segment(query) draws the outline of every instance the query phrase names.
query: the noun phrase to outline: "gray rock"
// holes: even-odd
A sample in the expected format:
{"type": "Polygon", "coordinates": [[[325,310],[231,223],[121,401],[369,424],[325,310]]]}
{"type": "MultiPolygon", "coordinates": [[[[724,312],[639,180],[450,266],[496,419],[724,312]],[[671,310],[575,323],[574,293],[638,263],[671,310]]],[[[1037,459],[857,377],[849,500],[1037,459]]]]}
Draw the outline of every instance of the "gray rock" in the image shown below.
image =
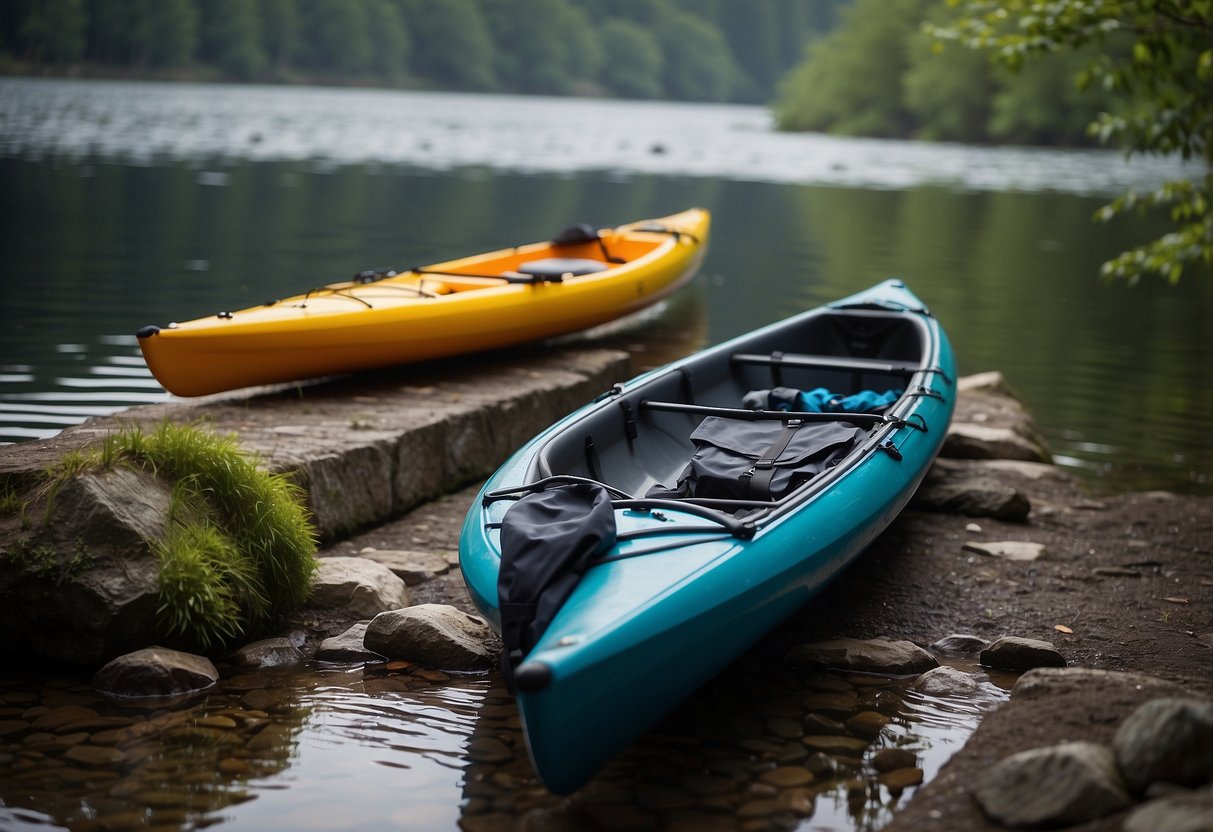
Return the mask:
{"type": "Polygon", "coordinates": [[[925,672],[911,685],[911,689],[921,693],[937,696],[967,696],[976,693],[980,688],[980,683],[974,675],[946,666],[941,666],[925,672]]]}
{"type": "Polygon", "coordinates": [[[1072,742],[1021,752],[999,761],[980,776],[972,793],[983,810],[995,823],[1014,828],[1031,828],[1072,825],[1103,817],[1128,807],[1132,802],[1117,771],[1114,754],[1109,747],[1089,742],[1072,742]]]}
{"type": "Polygon", "coordinates": [[[6,640],[36,654],[71,663],[94,666],[116,655],[154,643],[161,635],[156,623],[159,587],[159,562],[145,541],[162,537],[171,493],[169,487],[150,475],[126,467],[102,473],[87,473],[69,480],[54,498],[49,518],[28,531],[0,542],[0,627],[6,640]]]}
{"type": "Polygon", "coordinates": [[[1174,690],[1174,686],[1160,679],[1146,675],[1077,667],[1042,667],[1028,670],[1016,682],[1011,691],[1012,700],[1026,700],[1064,695],[1080,690],[1088,690],[1097,686],[1111,689],[1130,688],[1140,691],[1157,691],[1161,694],[1174,690]]]}
{"type": "Polygon", "coordinates": [[[110,695],[122,697],[171,697],[199,692],[213,686],[220,676],[211,661],[205,657],[161,647],[149,647],[117,657],[102,667],[94,676],[92,684],[96,690],[110,695]]]}
{"type": "Polygon", "coordinates": [[[1151,783],[1160,782],[1192,787],[1213,783],[1213,703],[1206,700],[1170,698],[1154,699],[1141,706],[1121,724],[1114,741],[1117,760],[1126,780],[1135,792],[1142,793],[1151,783]]]}
{"type": "Polygon", "coordinates": [[[406,607],[411,601],[406,584],[386,566],[363,558],[353,557],[327,557],[317,560],[318,566],[313,581],[313,590],[309,605],[320,609],[341,609],[361,618],[370,618],[381,612],[406,607]]]}
{"type": "Polygon", "coordinates": [[[1172,795],[1141,805],[1128,814],[1122,825],[1123,832],[1208,832],[1213,829],[1213,788],[1199,791],[1172,795]]]}
{"type": "Polygon", "coordinates": [[[403,609],[393,610],[376,615],[367,628],[364,643],[367,648],[390,658],[407,660],[443,670],[470,670],[487,669],[495,665],[495,656],[488,646],[492,635],[488,626],[482,619],[467,614],[451,606],[436,604],[425,604],[403,609]]]}
{"type": "Polygon", "coordinates": [[[948,656],[968,656],[975,655],[987,646],[987,642],[979,636],[968,634],[951,634],[930,645],[930,650],[936,654],[948,656]]]}
{"type": "Polygon", "coordinates": [[[996,668],[1021,672],[1041,667],[1066,667],[1066,661],[1048,641],[1010,636],[1005,636],[998,639],[987,648],[980,653],[980,662],[984,665],[996,668]]]}
{"type": "Polygon", "coordinates": [[[939,454],[951,458],[974,459],[1004,459],[1046,463],[1051,461],[1051,455],[1034,436],[1027,436],[1009,427],[995,427],[976,423],[953,422],[939,454]]]}
{"type": "Polygon", "coordinates": [[[322,640],[316,655],[316,659],[322,661],[347,663],[362,662],[384,662],[385,657],[365,647],[364,639],[370,620],[365,620],[356,623],[342,634],[322,640]]]}
{"type": "Polygon", "coordinates": [[[365,549],[359,552],[359,556],[382,564],[389,568],[409,586],[415,586],[438,575],[447,573],[452,567],[445,553],[429,551],[365,549]]]}
{"type": "Polygon", "coordinates": [[[1044,544],[1022,541],[997,541],[995,542],[969,542],[962,545],[962,550],[990,557],[995,557],[1013,561],[1034,561],[1040,559],[1046,552],[1044,544]]]}
{"type": "Polygon", "coordinates": [[[909,641],[893,641],[885,639],[863,640],[845,638],[796,646],[789,651],[785,658],[789,665],[796,668],[820,666],[836,669],[896,675],[918,674],[938,666],[938,661],[926,651],[909,641]]]}
{"type": "Polygon", "coordinates": [[[1031,503],[1020,491],[1000,480],[989,476],[977,475],[948,476],[934,469],[913,497],[913,504],[916,509],[978,517],[990,517],[1011,522],[1021,522],[1027,518],[1031,510],[1031,503]]]}
{"type": "Polygon", "coordinates": [[[230,659],[235,666],[246,669],[286,666],[297,664],[303,661],[305,657],[303,653],[289,638],[277,637],[257,641],[244,646],[232,653],[230,659]]]}

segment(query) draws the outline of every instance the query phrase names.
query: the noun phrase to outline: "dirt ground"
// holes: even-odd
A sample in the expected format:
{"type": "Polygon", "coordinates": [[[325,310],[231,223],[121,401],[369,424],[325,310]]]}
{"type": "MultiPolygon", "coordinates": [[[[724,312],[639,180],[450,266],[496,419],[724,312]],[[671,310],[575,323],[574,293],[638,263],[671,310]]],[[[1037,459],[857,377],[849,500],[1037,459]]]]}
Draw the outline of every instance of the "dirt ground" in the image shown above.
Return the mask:
{"type": "MultiPolygon", "coordinates": [[[[1094,496],[1060,470],[1031,480],[1002,471],[997,476],[1017,487],[1033,504],[1028,521],[1021,523],[908,510],[834,584],[753,650],[750,657],[776,662],[791,645],[835,637],[908,639],[924,646],[952,633],[971,633],[989,641],[1006,634],[1051,641],[1071,666],[1149,675],[1159,681],[1080,682],[1046,696],[1010,702],[986,718],[965,747],[897,813],[890,830],[998,830],[984,817],[970,795],[969,784],[994,761],[1014,752],[1066,740],[1109,741],[1120,722],[1142,701],[1161,694],[1213,695],[1213,500],[1159,493],[1094,496]],[[1032,562],[1011,561],[966,550],[966,543],[1026,541],[1045,545],[1043,556],[1032,562]]],[[[338,544],[324,554],[353,554],[364,548],[450,551],[457,546],[459,526],[476,492],[474,488],[427,505],[400,520],[338,544]]],[[[413,588],[415,601],[451,603],[471,609],[456,571],[413,588]]],[[[1084,832],[1119,829],[1120,815],[1080,827],[1084,832]]]]}

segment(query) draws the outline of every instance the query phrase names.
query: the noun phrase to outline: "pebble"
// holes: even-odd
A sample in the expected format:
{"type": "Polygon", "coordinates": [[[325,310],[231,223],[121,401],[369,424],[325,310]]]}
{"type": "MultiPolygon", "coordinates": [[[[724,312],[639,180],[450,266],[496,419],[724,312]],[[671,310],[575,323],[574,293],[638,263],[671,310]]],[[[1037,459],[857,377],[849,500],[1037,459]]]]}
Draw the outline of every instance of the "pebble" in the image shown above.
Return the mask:
{"type": "Polygon", "coordinates": [[[491,737],[477,737],[472,740],[467,747],[467,755],[469,759],[475,762],[498,763],[508,761],[514,757],[513,751],[501,741],[491,737]]]}
{"type": "Polygon", "coordinates": [[[895,797],[907,788],[920,785],[924,779],[924,771],[920,768],[902,768],[881,773],[878,779],[895,797]]]}
{"type": "Polygon", "coordinates": [[[917,763],[917,755],[913,752],[906,749],[889,747],[881,749],[872,757],[872,764],[877,772],[886,773],[899,769],[915,767],[917,763]]]}
{"type": "Polygon", "coordinates": [[[807,785],[815,780],[814,775],[806,769],[798,766],[782,766],[765,772],[758,777],[760,781],[781,789],[807,785]]]}

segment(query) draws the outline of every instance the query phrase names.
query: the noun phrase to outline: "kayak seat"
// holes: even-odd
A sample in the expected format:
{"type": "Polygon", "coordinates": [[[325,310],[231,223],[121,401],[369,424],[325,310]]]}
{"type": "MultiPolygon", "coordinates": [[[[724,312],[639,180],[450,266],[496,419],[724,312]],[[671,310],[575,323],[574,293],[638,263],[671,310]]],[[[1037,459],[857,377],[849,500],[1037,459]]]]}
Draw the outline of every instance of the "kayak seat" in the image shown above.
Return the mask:
{"type": "Polygon", "coordinates": [[[598,260],[583,258],[545,258],[537,260],[524,262],[519,265],[518,269],[523,275],[552,278],[585,275],[605,271],[609,268],[606,264],[598,260]]]}

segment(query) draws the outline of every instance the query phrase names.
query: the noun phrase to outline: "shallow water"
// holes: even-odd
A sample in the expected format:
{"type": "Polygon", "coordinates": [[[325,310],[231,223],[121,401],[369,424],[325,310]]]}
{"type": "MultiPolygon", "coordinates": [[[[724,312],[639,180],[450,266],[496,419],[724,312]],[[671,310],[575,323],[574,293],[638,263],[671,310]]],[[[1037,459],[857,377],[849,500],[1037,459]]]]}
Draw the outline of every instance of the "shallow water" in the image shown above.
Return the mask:
{"type": "Polygon", "coordinates": [[[930,780],[987,711],[1005,699],[1005,690],[987,679],[976,696],[929,696],[906,689],[907,680],[825,673],[787,674],[744,658],[689,700],[571,798],[555,798],[537,784],[524,751],[516,708],[494,675],[449,675],[402,664],[362,667],[311,666],[227,674],[219,686],[200,699],[173,707],[127,707],[94,694],[83,679],[25,679],[0,682],[0,827],[9,830],[75,829],[265,829],[320,830],[561,828],[563,822],[591,829],[628,828],[869,830],[882,827],[915,786],[899,786],[873,767],[881,749],[898,748],[911,752],[910,780],[930,780]],[[874,719],[887,724],[861,730],[858,723],[874,719]]]}

